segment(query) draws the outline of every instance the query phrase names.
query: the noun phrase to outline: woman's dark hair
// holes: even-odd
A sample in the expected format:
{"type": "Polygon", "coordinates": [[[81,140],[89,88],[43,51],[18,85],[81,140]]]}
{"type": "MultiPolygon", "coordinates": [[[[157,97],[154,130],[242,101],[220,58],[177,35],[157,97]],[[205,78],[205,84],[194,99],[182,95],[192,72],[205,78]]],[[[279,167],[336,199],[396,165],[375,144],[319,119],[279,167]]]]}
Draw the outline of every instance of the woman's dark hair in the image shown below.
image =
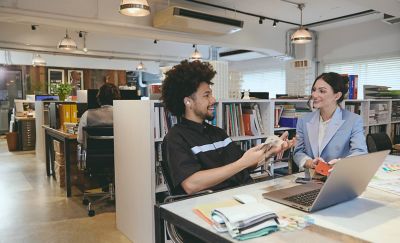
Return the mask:
{"type": "MultiPolygon", "coordinates": [[[[334,93],[342,92],[340,93],[342,93],[341,97],[337,100],[337,104],[340,104],[343,100],[345,96],[345,95],[348,91],[349,85],[349,81],[348,77],[334,72],[331,72],[327,73],[323,73],[316,78],[312,86],[313,89],[317,80],[322,79],[332,87],[334,93]]],[[[311,96],[310,99],[311,101],[311,96]]]]}
{"type": "Polygon", "coordinates": [[[99,90],[96,97],[99,104],[100,105],[113,105],[113,100],[118,100],[121,98],[119,90],[114,84],[110,83],[106,83],[102,85],[99,90]]]}
{"type": "Polygon", "coordinates": [[[190,96],[197,91],[200,84],[204,82],[210,85],[214,84],[211,81],[216,73],[213,68],[211,64],[207,62],[196,61],[190,62],[187,60],[183,60],[181,63],[175,66],[170,70],[165,73],[166,76],[162,84],[162,94],[161,99],[165,107],[169,111],[174,115],[181,117],[185,111],[184,98],[190,96]]]}

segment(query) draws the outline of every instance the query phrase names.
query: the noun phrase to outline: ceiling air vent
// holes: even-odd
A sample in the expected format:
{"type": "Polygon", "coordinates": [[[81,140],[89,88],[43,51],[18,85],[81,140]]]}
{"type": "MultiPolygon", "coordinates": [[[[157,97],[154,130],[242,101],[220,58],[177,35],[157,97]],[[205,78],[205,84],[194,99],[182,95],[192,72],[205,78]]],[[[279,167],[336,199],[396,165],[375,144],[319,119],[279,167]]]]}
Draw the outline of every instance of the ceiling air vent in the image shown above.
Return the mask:
{"type": "Polygon", "coordinates": [[[209,14],[193,10],[183,8],[175,6],[172,6],[167,8],[156,13],[153,19],[153,26],[156,28],[171,30],[175,31],[201,34],[220,35],[228,34],[240,31],[243,27],[244,22],[240,20],[224,17],[209,14]]]}
{"type": "Polygon", "coordinates": [[[383,19],[384,22],[390,24],[396,24],[400,23],[400,17],[396,17],[388,14],[384,14],[383,19]]]}

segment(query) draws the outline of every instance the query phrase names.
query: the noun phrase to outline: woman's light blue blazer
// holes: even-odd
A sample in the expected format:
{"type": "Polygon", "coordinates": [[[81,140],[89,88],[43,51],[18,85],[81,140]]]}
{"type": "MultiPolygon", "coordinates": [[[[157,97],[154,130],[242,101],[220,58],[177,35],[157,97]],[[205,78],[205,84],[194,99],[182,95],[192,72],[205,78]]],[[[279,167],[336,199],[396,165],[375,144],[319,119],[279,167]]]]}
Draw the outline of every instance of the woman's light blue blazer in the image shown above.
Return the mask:
{"type": "Polygon", "coordinates": [[[327,162],[333,159],[341,158],[368,153],[366,143],[363,127],[363,121],[361,116],[338,107],[327,126],[320,151],[319,150],[318,140],[319,128],[320,113],[319,109],[306,115],[298,120],[296,131],[297,143],[294,152],[294,160],[298,165],[303,158],[308,157],[312,158],[321,157],[327,162]]]}

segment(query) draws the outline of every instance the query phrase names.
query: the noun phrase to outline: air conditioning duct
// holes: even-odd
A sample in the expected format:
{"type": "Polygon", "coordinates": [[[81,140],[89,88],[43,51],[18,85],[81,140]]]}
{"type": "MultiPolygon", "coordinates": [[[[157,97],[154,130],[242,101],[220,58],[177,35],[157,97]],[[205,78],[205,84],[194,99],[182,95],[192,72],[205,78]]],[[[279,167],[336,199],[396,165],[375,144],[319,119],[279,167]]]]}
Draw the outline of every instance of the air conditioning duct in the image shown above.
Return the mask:
{"type": "Polygon", "coordinates": [[[390,24],[399,24],[400,22],[400,17],[393,16],[388,14],[384,14],[383,19],[384,22],[390,24]]]}
{"type": "Polygon", "coordinates": [[[156,13],[153,19],[153,26],[156,28],[171,30],[181,32],[186,32],[200,34],[219,35],[223,35],[233,33],[239,31],[243,28],[244,22],[241,20],[218,16],[205,13],[175,6],[172,6],[167,8],[156,13]]]}

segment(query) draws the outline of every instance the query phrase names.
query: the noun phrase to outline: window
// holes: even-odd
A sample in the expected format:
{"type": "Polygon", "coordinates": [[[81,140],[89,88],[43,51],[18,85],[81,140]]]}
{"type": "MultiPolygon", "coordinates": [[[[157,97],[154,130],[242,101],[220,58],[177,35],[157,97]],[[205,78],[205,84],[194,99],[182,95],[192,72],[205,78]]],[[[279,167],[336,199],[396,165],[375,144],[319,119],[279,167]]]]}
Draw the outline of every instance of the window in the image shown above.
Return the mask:
{"type": "Polygon", "coordinates": [[[282,68],[270,69],[266,69],[242,72],[243,83],[242,84],[242,89],[247,90],[254,92],[269,92],[269,98],[275,98],[277,94],[286,94],[286,80],[285,67],[282,68]]]}
{"type": "Polygon", "coordinates": [[[387,58],[381,58],[358,60],[353,61],[336,63],[326,64],[324,67],[324,72],[335,72],[343,74],[358,74],[359,78],[358,83],[358,98],[363,100],[363,85],[378,85],[389,86],[393,90],[400,90],[400,57],[389,57],[387,58]]]}

